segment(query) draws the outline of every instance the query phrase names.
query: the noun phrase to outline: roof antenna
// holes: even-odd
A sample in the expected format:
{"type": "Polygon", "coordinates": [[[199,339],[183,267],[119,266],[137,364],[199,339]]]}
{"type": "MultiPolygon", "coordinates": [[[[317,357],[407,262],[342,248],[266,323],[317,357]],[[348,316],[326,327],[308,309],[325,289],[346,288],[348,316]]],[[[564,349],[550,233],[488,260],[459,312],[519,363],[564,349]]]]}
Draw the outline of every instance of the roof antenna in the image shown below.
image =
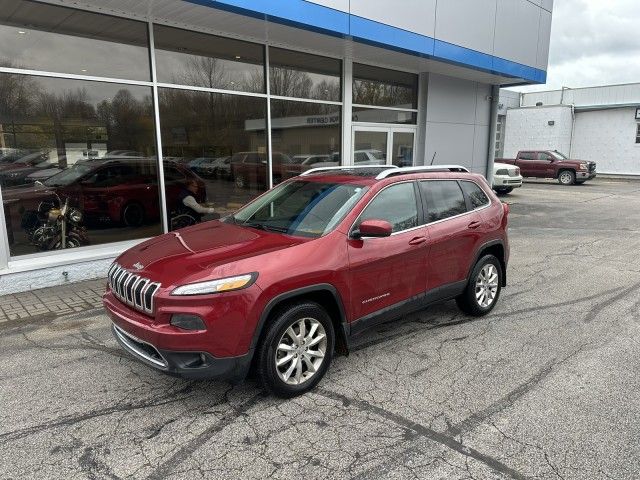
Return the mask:
{"type": "Polygon", "coordinates": [[[437,153],[437,150],[436,153],[435,151],[431,161],[430,166],[433,166],[433,163],[436,157],[437,153]]]}

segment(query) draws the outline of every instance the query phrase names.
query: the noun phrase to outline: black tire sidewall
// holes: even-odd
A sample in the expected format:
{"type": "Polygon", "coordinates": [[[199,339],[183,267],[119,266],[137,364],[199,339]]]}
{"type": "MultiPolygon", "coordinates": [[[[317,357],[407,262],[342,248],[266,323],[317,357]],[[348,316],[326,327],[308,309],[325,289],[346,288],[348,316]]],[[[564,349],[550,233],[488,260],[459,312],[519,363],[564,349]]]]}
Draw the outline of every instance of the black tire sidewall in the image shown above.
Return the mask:
{"type": "Polygon", "coordinates": [[[125,226],[130,227],[139,227],[143,225],[145,217],[144,209],[141,204],[135,203],[130,203],[125,206],[122,211],[122,222],[125,226]],[[138,210],[139,214],[139,218],[136,222],[132,222],[128,218],[128,210],[133,208],[138,210]]]}
{"type": "Polygon", "coordinates": [[[486,315],[493,310],[498,302],[501,294],[503,275],[501,263],[496,256],[488,254],[484,256],[477,261],[470,275],[468,284],[462,296],[458,298],[458,306],[466,313],[476,316],[486,315]],[[486,307],[480,306],[475,295],[475,286],[477,278],[482,268],[490,263],[496,267],[498,274],[498,288],[495,299],[490,306],[486,307]]]}
{"type": "Polygon", "coordinates": [[[302,302],[289,305],[278,310],[272,318],[271,322],[265,327],[266,331],[258,348],[258,358],[257,365],[258,375],[263,387],[279,397],[288,398],[302,394],[314,388],[321,380],[331,364],[335,343],[335,332],[331,319],[325,310],[319,305],[313,302],[302,302]],[[275,365],[275,359],[277,344],[288,327],[303,317],[310,317],[319,321],[324,328],[327,336],[327,347],[323,363],[320,368],[310,380],[300,385],[289,385],[282,381],[278,375],[275,365]]]}

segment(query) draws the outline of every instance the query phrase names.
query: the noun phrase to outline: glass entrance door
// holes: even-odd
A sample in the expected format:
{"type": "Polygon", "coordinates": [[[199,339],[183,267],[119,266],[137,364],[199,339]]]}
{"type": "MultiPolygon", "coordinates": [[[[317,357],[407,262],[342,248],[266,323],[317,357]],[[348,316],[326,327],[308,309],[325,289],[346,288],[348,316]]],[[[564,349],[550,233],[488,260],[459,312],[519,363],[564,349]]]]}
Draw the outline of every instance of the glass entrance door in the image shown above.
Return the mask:
{"type": "Polygon", "coordinates": [[[353,126],[352,159],[354,165],[395,165],[401,167],[414,166],[415,130],[410,128],[353,126]]]}

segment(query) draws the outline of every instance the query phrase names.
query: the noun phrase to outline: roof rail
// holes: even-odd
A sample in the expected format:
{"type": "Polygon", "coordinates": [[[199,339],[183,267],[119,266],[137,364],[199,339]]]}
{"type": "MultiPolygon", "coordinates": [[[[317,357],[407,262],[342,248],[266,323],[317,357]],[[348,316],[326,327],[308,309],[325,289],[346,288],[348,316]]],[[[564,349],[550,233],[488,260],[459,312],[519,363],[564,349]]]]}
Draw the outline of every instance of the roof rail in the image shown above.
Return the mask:
{"type": "Polygon", "coordinates": [[[411,173],[432,172],[461,172],[468,173],[469,171],[466,167],[455,165],[436,165],[434,166],[427,166],[405,167],[385,170],[376,176],[376,180],[381,180],[391,176],[411,173]]]}
{"type": "Polygon", "coordinates": [[[299,175],[301,176],[305,176],[316,173],[326,171],[343,170],[366,169],[383,169],[386,171],[390,169],[398,169],[398,167],[393,165],[346,165],[342,166],[337,166],[323,167],[313,168],[304,172],[299,175]]]}

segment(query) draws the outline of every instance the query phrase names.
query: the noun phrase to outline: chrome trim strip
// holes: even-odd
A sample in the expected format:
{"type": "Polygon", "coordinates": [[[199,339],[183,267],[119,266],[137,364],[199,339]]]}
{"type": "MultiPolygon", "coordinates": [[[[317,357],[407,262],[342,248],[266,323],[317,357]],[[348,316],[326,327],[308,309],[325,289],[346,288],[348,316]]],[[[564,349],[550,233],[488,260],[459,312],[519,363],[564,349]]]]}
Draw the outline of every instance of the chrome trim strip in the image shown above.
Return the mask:
{"type": "Polygon", "coordinates": [[[137,275],[132,275],[125,284],[124,287],[125,291],[126,303],[132,306],[133,306],[133,292],[130,284],[135,284],[140,277],[137,275]]]}
{"type": "Polygon", "coordinates": [[[132,335],[126,332],[115,324],[113,324],[114,331],[119,339],[128,349],[132,353],[151,363],[159,368],[164,369],[168,369],[168,363],[157,349],[156,347],[147,342],[143,341],[132,335]],[[130,342],[133,341],[147,345],[157,352],[158,356],[163,360],[159,360],[150,356],[147,352],[139,348],[134,343],[130,342]]]}
{"type": "MultiPolygon", "coordinates": [[[[487,209],[493,205],[491,198],[487,194],[484,189],[475,182],[471,180],[453,179],[412,179],[400,182],[389,184],[376,193],[367,203],[349,229],[348,237],[351,239],[351,235],[362,214],[373,200],[384,190],[393,186],[405,183],[414,182],[443,181],[445,180],[458,182],[463,181],[467,181],[478,185],[489,199],[489,203],[479,208],[450,217],[433,222],[429,222],[415,227],[392,233],[391,236],[394,236],[402,234],[425,227],[438,224],[442,222],[448,221],[487,209]]],[[[376,240],[376,237],[364,237],[370,240],[376,240]]]]}
{"type": "Polygon", "coordinates": [[[108,282],[114,296],[124,303],[146,314],[153,315],[155,302],[155,296],[161,287],[161,283],[157,282],[153,282],[149,279],[128,271],[118,264],[113,264],[108,275],[108,282]],[[141,286],[139,301],[136,297],[136,290],[141,286]],[[145,298],[151,288],[151,299],[145,298]]]}

